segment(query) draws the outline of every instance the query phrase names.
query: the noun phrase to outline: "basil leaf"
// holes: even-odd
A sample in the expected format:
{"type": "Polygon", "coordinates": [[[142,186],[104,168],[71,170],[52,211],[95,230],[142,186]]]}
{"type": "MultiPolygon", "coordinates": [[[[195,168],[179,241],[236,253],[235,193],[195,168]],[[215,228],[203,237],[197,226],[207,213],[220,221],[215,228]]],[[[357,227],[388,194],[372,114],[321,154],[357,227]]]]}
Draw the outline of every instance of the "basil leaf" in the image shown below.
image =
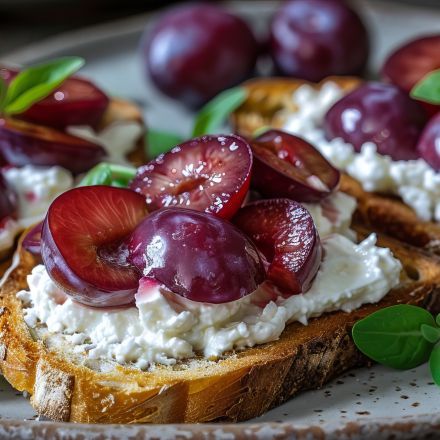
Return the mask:
{"type": "Polygon", "coordinates": [[[429,325],[423,324],[422,324],[420,328],[423,337],[429,342],[433,343],[433,344],[437,343],[440,339],[440,329],[437,327],[433,327],[429,325]]]}
{"type": "Polygon", "coordinates": [[[106,163],[100,163],[90,170],[87,173],[80,182],[78,186],[83,186],[104,185],[120,187],[127,187],[136,174],[136,168],[106,163]]]}
{"type": "Polygon", "coordinates": [[[398,369],[410,369],[428,361],[433,344],[427,341],[422,335],[420,328],[422,324],[435,326],[434,317],[427,311],[420,307],[402,304],[389,307],[380,310],[357,322],[352,329],[353,339],[358,349],[376,362],[398,369]]]}
{"type": "Polygon", "coordinates": [[[158,130],[148,129],[146,134],[147,142],[147,146],[148,154],[149,158],[154,158],[162,154],[167,152],[175,146],[183,142],[184,139],[180,136],[176,134],[158,130]]]}
{"type": "Polygon", "coordinates": [[[3,78],[0,78],[0,112],[3,109],[7,91],[7,85],[3,78]]]}
{"type": "Polygon", "coordinates": [[[440,69],[431,72],[423,78],[415,85],[411,91],[411,97],[430,103],[440,105],[440,69]]]}
{"type": "Polygon", "coordinates": [[[78,70],[84,65],[84,59],[77,57],[64,57],[24,69],[11,81],[7,90],[4,108],[4,112],[11,115],[21,113],[25,111],[35,103],[47,97],[51,92],[57,88],[70,76],[78,70]]]}
{"type": "Polygon", "coordinates": [[[435,383],[439,386],[440,386],[440,345],[437,345],[432,351],[429,359],[429,363],[431,374],[435,383]]]}
{"type": "Polygon", "coordinates": [[[244,87],[236,87],[224,91],[218,95],[204,106],[200,111],[196,117],[192,133],[192,137],[215,133],[221,126],[233,111],[237,109],[246,100],[248,93],[244,87]]]}
{"type": "Polygon", "coordinates": [[[440,328],[440,314],[438,314],[436,318],[436,323],[440,328]]]}

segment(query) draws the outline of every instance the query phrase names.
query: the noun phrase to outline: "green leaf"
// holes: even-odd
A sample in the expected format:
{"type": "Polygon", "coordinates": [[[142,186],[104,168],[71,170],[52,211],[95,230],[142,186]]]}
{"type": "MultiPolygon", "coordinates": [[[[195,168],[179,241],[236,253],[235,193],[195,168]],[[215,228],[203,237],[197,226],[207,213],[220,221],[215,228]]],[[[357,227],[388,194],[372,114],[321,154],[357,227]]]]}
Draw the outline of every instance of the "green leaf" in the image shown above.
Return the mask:
{"type": "Polygon", "coordinates": [[[70,76],[78,70],[84,65],[84,59],[77,57],[64,57],[24,69],[10,82],[7,92],[4,108],[5,114],[16,114],[24,112],[35,103],[47,97],[51,92],[57,88],[70,76]]]}
{"type": "Polygon", "coordinates": [[[136,174],[136,168],[106,163],[100,163],[93,168],[83,177],[78,186],[82,186],[105,185],[119,187],[127,187],[136,174]]]}
{"type": "Polygon", "coordinates": [[[352,329],[353,339],[359,350],[376,362],[398,369],[408,369],[413,368],[427,361],[433,345],[424,338],[420,329],[422,324],[435,326],[435,320],[429,312],[420,307],[402,304],[389,307],[380,310],[357,322],[352,329]]]}
{"type": "Polygon", "coordinates": [[[1,112],[4,106],[7,90],[7,85],[3,78],[0,78],[0,112],[1,112]]]}
{"type": "Polygon", "coordinates": [[[218,95],[204,106],[197,114],[193,129],[192,136],[195,137],[207,134],[216,133],[232,112],[235,110],[246,100],[248,92],[244,87],[236,87],[224,91],[218,95]]]}
{"type": "Polygon", "coordinates": [[[435,383],[439,386],[440,386],[440,345],[437,345],[432,351],[429,359],[429,363],[431,374],[435,383]]]}
{"type": "Polygon", "coordinates": [[[440,69],[429,73],[416,84],[411,91],[411,96],[419,100],[425,101],[429,103],[436,104],[440,105],[440,69]]]}
{"type": "Polygon", "coordinates": [[[429,342],[434,344],[438,342],[440,339],[440,329],[437,327],[429,326],[431,325],[422,324],[420,328],[423,337],[429,342]]]}
{"type": "Polygon", "coordinates": [[[146,134],[147,140],[147,144],[148,154],[149,158],[154,158],[158,156],[163,153],[167,152],[175,146],[183,142],[184,139],[180,136],[176,134],[158,130],[148,129],[146,134]]]}
{"type": "Polygon", "coordinates": [[[436,317],[436,323],[440,328],[440,315],[439,313],[436,317]]]}

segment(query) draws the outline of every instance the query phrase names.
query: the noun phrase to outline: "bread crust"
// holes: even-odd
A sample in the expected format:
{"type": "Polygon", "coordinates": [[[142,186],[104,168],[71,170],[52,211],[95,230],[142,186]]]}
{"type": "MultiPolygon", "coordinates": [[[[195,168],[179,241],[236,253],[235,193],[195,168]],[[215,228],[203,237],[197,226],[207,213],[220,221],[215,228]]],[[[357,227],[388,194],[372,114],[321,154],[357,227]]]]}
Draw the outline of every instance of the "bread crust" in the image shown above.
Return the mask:
{"type": "Polygon", "coordinates": [[[301,391],[320,387],[328,381],[350,368],[368,364],[368,360],[354,347],[349,330],[357,320],[383,307],[399,303],[407,303],[425,306],[435,312],[440,310],[440,298],[437,288],[440,277],[440,261],[421,251],[391,239],[381,237],[380,244],[390,248],[406,268],[399,287],[393,290],[378,304],[366,305],[351,313],[333,312],[311,320],[307,327],[295,322],[288,325],[279,340],[229,355],[213,363],[198,359],[182,368],[159,367],[147,372],[114,364],[110,371],[98,371],[79,363],[72,362],[65,353],[58,353],[45,346],[43,341],[34,339],[23,318],[22,305],[15,295],[19,290],[27,288],[26,277],[36,263],[35,257],[20,249],[20,263],[10,275],[0,291],[0,371],[15,389],[31,394],[31,402],[38,413],[54,420],[90,423],[168,423],[222,421],[235,422],[253,418],[282,403],[301,391]]]}
{"type": "MultiPolygon", "coordinates": [[[[122,121],[135,121],[145,125],[141,110],[138,106],[129,101],[118,98],[112,98],[104,114],[98,129],[100,130],[115,122],[122,121]]],[[[127,158],[130,163],[137,167],[141,166],[147,162],[146,145],[145,136],[141,136],[133,151],[128,154],[127,158]]],[[[11,255],[14,249],[10,248],[0,252],[0,280],[11,263],[11,255]]]]}
{"type": "MultiPolygon", "coordinates": [[[[415,246],[423,248],[433,253],[440,255],[440,223],[421,221],[413,210],[396,197],[374,193],[366,192],[356,180],[343,173],[340,189],[356,198],[358,203],[356,216],[359,222],[367,225],[370,229],[384,233],[415,246]]],[[[282,78],[257,78],[244,83],[244,87],[248,90],[248,97],[242,106],[232,115],[231,120],[236,132],[247,137],[252,137],[257,130],[267,126],[282,128],[285,115],[297,111],[291,97],[295,90],[305,84],[318,89],[327,81],[332,81],[348,92],[362,83],[361,78],[334,76],[325,79],[318,83],[310,83],[302,80],[282,78]]]]}

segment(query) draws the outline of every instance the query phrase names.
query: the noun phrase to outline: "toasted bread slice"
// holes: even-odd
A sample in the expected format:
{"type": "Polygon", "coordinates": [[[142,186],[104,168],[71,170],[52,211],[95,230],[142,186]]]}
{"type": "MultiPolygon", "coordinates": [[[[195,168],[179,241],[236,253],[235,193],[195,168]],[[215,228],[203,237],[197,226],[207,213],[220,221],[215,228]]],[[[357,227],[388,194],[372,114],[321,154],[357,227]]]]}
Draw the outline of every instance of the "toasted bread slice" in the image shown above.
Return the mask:
{"type": "Polygon", "coordinates": [[[438,260],[419,250],[383,236],[379,241],[380,245],[391,248],[404,267],[400,285],[391,291],[378,304],[366,305],[351,313],[333,312],[311,320],[307,327],[295,322],[288,325],[279,340],[242,351],[228,354],[222,359],[213,362],[199,357],[172,366],[156,366],[148,372],[106,361],[92,361],[82,357],[48,337],[39,339],[37,332],[28,328],[23,318],[22,303],[16,296],[17,291],[27,288],[26,277],[36,263],[34,257],[25,251],[19,249],[20,263],[12,272],[0,291],[0,371],[16,389],[30,393],[32,404],[38,413],[54,420],[93,423],[166,423],[224,421],[243,421],[260,415],[304,390],[318,388],[334,377],[351,368],[368,364],[368,360],[354,347],[349,331],[356,321],[381,308],[400,303],[408,303],[424,306],[433,311],[440,310],[440,298],[437,288],[440,277],[440,266],[438,260]]]}
{"type": "MultiPolygon", "coordinates": [[[[118,98],[112,98],[100,124],[99,129],[102,129],[111,124],[120,121],[135,121],[144,124],[142,113],[140,108],[131,102],[118,98]]],[[[135,166],[141,166],[147,162],[146,148],[145,141],[145,136],[141,136],[134,150],[128,154],[127,159],[135,166]]],[[[5,249],[4,251],[0,251],[0,280],[10,263],[10,257],[14,249],[5,249]]]]}
{"type": "MultiPolygon", "coordinates": [[[[385,233],[415,246],[424,248],[431,252],[440,254],[440,224],[420,220],[412,209],[396,197],[392,196],[366,192],[359,183],[344,173],[341,180],[341,190],[355,197],[358,201],[357,218],[371,229],[385,233]]],[[[252,79],[244,84],[248,91],[248,98],[244,103],[232,116],[232,122],[236,132],[250,138],[257,130],[267,126],[278,128],[282,127],[287,114],[295,112],[296,108],[291,98],[292,94],[302,85],[307,84],[315,88],[320,88],[326,81],[332,81],[348,92],[358,86],[361,82],[359,78],[334,76],[327,78],[316,84],[297,79],[275,78],[252,79]]]]}

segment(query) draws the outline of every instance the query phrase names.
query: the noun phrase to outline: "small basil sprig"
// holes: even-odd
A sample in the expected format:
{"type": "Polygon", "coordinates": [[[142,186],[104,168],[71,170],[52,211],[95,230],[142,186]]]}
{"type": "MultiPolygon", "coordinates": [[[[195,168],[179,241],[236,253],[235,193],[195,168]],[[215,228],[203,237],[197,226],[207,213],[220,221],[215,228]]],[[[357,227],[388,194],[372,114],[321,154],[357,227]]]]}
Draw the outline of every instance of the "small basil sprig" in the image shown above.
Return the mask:
{"type": "MultiPolygon", "coordinates": [[[[228,89],[222,92],[200,109],[195,118],[191,135],[188,137],[196,137],[208,134],[214,134],[220,130],[222,126],[231,113],[237,109],[245,100],[247,96],[247,90],[243,87],[239,86],[234,88],[228,89]]],[[[150,157],[155,157],[170,150],[185,139],[181,136],[170,132],[155,130],[150,129],[147,134],[147,144],[150,157]]]]}
{"type": "Polygon", "coordinates": [[[136,174],[136,169],[137,168],[107,163],[100,163],[90,170],[87,173],[80,182],[78,186],[83,186],[104,185],[118,187],[127,187],[136,174]]]}
{"type": "Polygon", "coordinates": [[[440,105],[440,69],[431,72],[423,78],[415,85],[411,91],[411,95],[413,98],[433,104],[440,105]]]}
{"type": "Polygon", "coordinates": [[[352,333],[354,342],[358,349],[367,356],[379,363],[398,369],[410,369],[429,361],[432,374],[435,382],[440,386],[440,345],[436,345],[440,340],[440,315],[435,320],[431,313],[420,307],[402,304],[381,309],[359,321],[353,326],[352,333]]]}
{"type": "Polygon", "coordinates": [[[10,115],[18,114],[24,112],[34,104],[48,96],[53,91],[57,88],[70,76],[80,69],[84,64],[84,59],[77,57],[64,57],[40,64],[24,69],[10,81],[9,86],[2,78],[0,81],[0,110],[3,114],[10,115]]]}

